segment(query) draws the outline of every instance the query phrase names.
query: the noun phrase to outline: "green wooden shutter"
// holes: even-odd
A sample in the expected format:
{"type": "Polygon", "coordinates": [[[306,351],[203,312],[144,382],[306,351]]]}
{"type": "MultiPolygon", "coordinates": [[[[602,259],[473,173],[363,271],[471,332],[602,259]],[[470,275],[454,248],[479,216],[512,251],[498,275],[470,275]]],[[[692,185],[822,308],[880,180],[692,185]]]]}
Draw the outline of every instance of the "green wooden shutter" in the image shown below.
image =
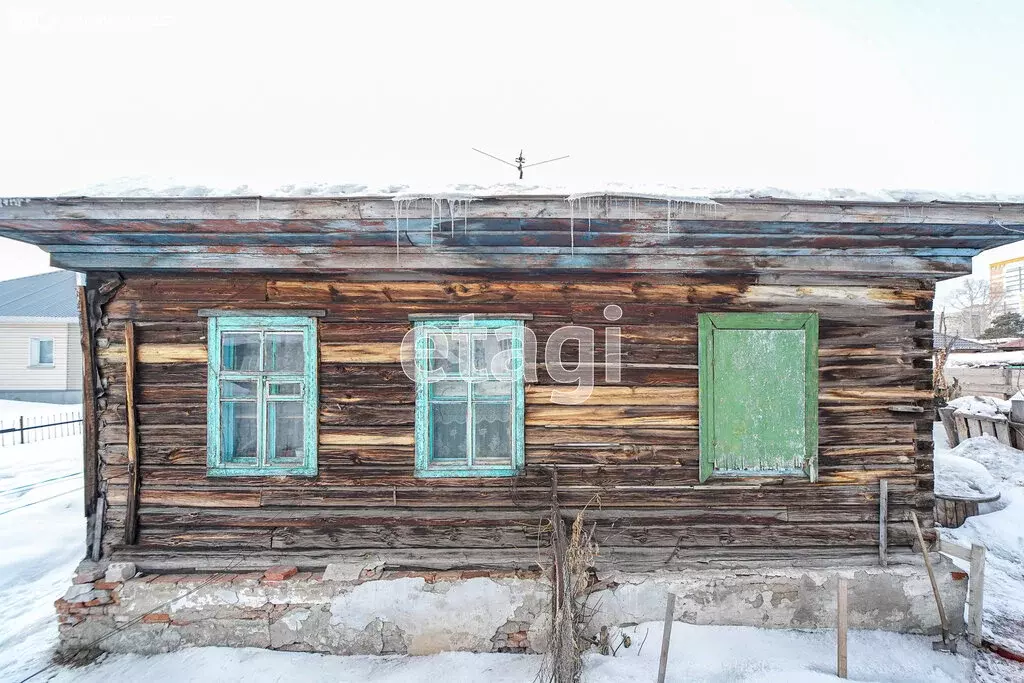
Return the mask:
{"type": "Polygon", "coordinates": [[[726,476],[788,475],[804,473],[813,482],[817,477],[817,315],[812,313],[717,313],[701,315],[699,319],[700,405],[700,480],[704,481],[713,475],[726,476]]]}

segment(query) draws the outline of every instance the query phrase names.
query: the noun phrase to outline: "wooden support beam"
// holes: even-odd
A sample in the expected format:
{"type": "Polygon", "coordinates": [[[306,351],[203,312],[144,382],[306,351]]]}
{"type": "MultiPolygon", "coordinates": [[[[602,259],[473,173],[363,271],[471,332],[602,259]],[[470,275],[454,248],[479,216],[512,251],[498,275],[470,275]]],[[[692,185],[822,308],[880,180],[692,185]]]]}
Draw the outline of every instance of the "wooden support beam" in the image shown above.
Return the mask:
{"type": "Polygon", "coordinates": [[[98,492],[98,428],[96,408],[96,387],[95,352],[91,321],[88,310],[88,294],[85,286],[77,286],[77,293],[81,343],[83,356],[83,424],[84,510],[87,518],[94,514],[98,492]]]}
{"type": "Polygon", "coordinates": [[[125,350],[126,404],[127,428],[128,487],[127,496],[127,510],[125,522],[124,539],[125,545],[134,545],[137,539],[138,529],[138,514],[140,487],[140,473],[138,459],[137,426],[137,415],[135,397],[135,377],[136,355],[135,330],[133,321],[126,321],[124,330],[125,350]]]}

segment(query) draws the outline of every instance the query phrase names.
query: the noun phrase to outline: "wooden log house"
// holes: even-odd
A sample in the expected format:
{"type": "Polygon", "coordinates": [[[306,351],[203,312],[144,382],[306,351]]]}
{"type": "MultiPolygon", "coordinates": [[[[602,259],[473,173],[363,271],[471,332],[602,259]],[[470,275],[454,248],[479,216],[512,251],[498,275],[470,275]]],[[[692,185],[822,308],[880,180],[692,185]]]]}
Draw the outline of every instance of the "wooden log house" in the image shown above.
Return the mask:
{"type": "Polygon", "coordinates": [[[932,305],[935,281],[970,272],[973,254],[1017,239],[1006,227],[1024,228],[1024,205],[722,199],[695,206],[656,198],[605,197],[582,204],[560,196],[504,196],[455,201],[385,197],[55,198],[0,202],[0,235],[36,244],[51,254],[52,265],[88,274],[81,307],[87,364],[85,471],[89,540],[97,558],[131,561],[151,572],[254,570],[284,564],[315,571],[340,558],[383,557],[389,570],[536,569],[548,543],[540,524],[551,507],[553,470],[562,512],[586,511],[600,549],[595,569],[639,572],[700,567],[877,564],[881,534],[890,560],[913,553],[912,511],[932,528],[932,305]],[[454,329],[473,342],[446,385],[410,380],[401,364],[403,338],[420,364],[431,333],[452,342],[454,329]],[[584,403],[567,405],[556,393],[573,389],[547,370],[560,357],[571,373],[594,366],[594,388],[584,403]],[[511,353],[507,376],[474,375],[499,349],[511,353]],[[566,325],[593,330],[592,356],[583,340],[562,343],[566,325]],[[879,481],[888,480],[887,523],[880,535],[879,481]],[[621,369],[608,373],[604,361],[618,357],[621,369]],[[497,330],[512,341],[490,343],[497,330]]]}

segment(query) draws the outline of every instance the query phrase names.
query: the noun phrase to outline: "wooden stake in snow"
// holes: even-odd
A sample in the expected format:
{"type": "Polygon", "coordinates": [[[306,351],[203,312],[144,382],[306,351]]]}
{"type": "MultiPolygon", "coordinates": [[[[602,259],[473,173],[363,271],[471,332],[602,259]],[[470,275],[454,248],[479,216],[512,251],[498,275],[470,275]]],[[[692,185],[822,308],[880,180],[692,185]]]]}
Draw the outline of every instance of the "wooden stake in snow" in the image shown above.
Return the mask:
{"type": "Polygon", "coordinates": [[[970,642],[974,645],[980,647],[982,643],[982,627],[983,587],[986,552],[986,547],[976,544],[972,544],[970,556],[968,630],[970,642]]]}
{"type": "Polygon", "coordinates": [[[667,662],[671,637],[671,633],[674,617],[674,607],[676,596],[672,593],[668,593],[666,610],[663,633],[663,638],[659,664],[658,683],[664,683],[667,669],[667,662]]]}
{"type": "Polygon", "coordinates": [[[847,644],[848,622],[848,579],[840,577],[838,580],[837,605],[837,677],[847,679],[847,644]]]}
{"type": "Polygon", "coordinates": [[[879,483],[879,543],[879,564],[884,567],[887,566],[887,533],[888,511],[888,483],[886,479],[881,479],[879,483]]]}

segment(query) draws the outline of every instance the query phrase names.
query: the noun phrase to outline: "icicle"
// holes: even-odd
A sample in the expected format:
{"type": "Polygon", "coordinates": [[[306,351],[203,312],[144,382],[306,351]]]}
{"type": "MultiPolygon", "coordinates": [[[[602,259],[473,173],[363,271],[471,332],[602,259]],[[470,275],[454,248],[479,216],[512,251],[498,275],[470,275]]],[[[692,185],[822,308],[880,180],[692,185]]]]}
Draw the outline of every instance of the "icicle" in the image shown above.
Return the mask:
{"type": "Polygon", "coordinates": [[[574,255],[574,204],[575,204],[574,200],[570,199],[569,203],[570,217],[570,241],[571,255],[574,255]]]}
{"type": "Polygon", "coordinates": [[[429,238],[429,242],[431,249],[434,245],[434,214],[435,216],[434,207],[434,203],[433,199],[430,200],[431,208],[431,212],[429,229],[430,233],[429,238]]]}
{"type": "Polygon", "coordinates": [[[671,217],[672,201],[670,198],[667,202],[667,217],[666,222],[667,234],[671,235],[671,217]]]}
{"type": "Polygon", "coordinates": [[[592,208],[592,199],[588,197],[587,202],[588,206],[587,207],[588,233],[591,232],[592,208]]]}
{"type": "Polygon", "coordinates": [[[462,200],[463,220],[464,234],[468,234],[468,214],[469,200],[462,200]]]}
{"type": "Polygon", "coordinates": [[[400,264],[400,207],[401,201],[396,199],[393,203],[395,212],[395,234],[396,256],[396,263],[400,264]]]}

